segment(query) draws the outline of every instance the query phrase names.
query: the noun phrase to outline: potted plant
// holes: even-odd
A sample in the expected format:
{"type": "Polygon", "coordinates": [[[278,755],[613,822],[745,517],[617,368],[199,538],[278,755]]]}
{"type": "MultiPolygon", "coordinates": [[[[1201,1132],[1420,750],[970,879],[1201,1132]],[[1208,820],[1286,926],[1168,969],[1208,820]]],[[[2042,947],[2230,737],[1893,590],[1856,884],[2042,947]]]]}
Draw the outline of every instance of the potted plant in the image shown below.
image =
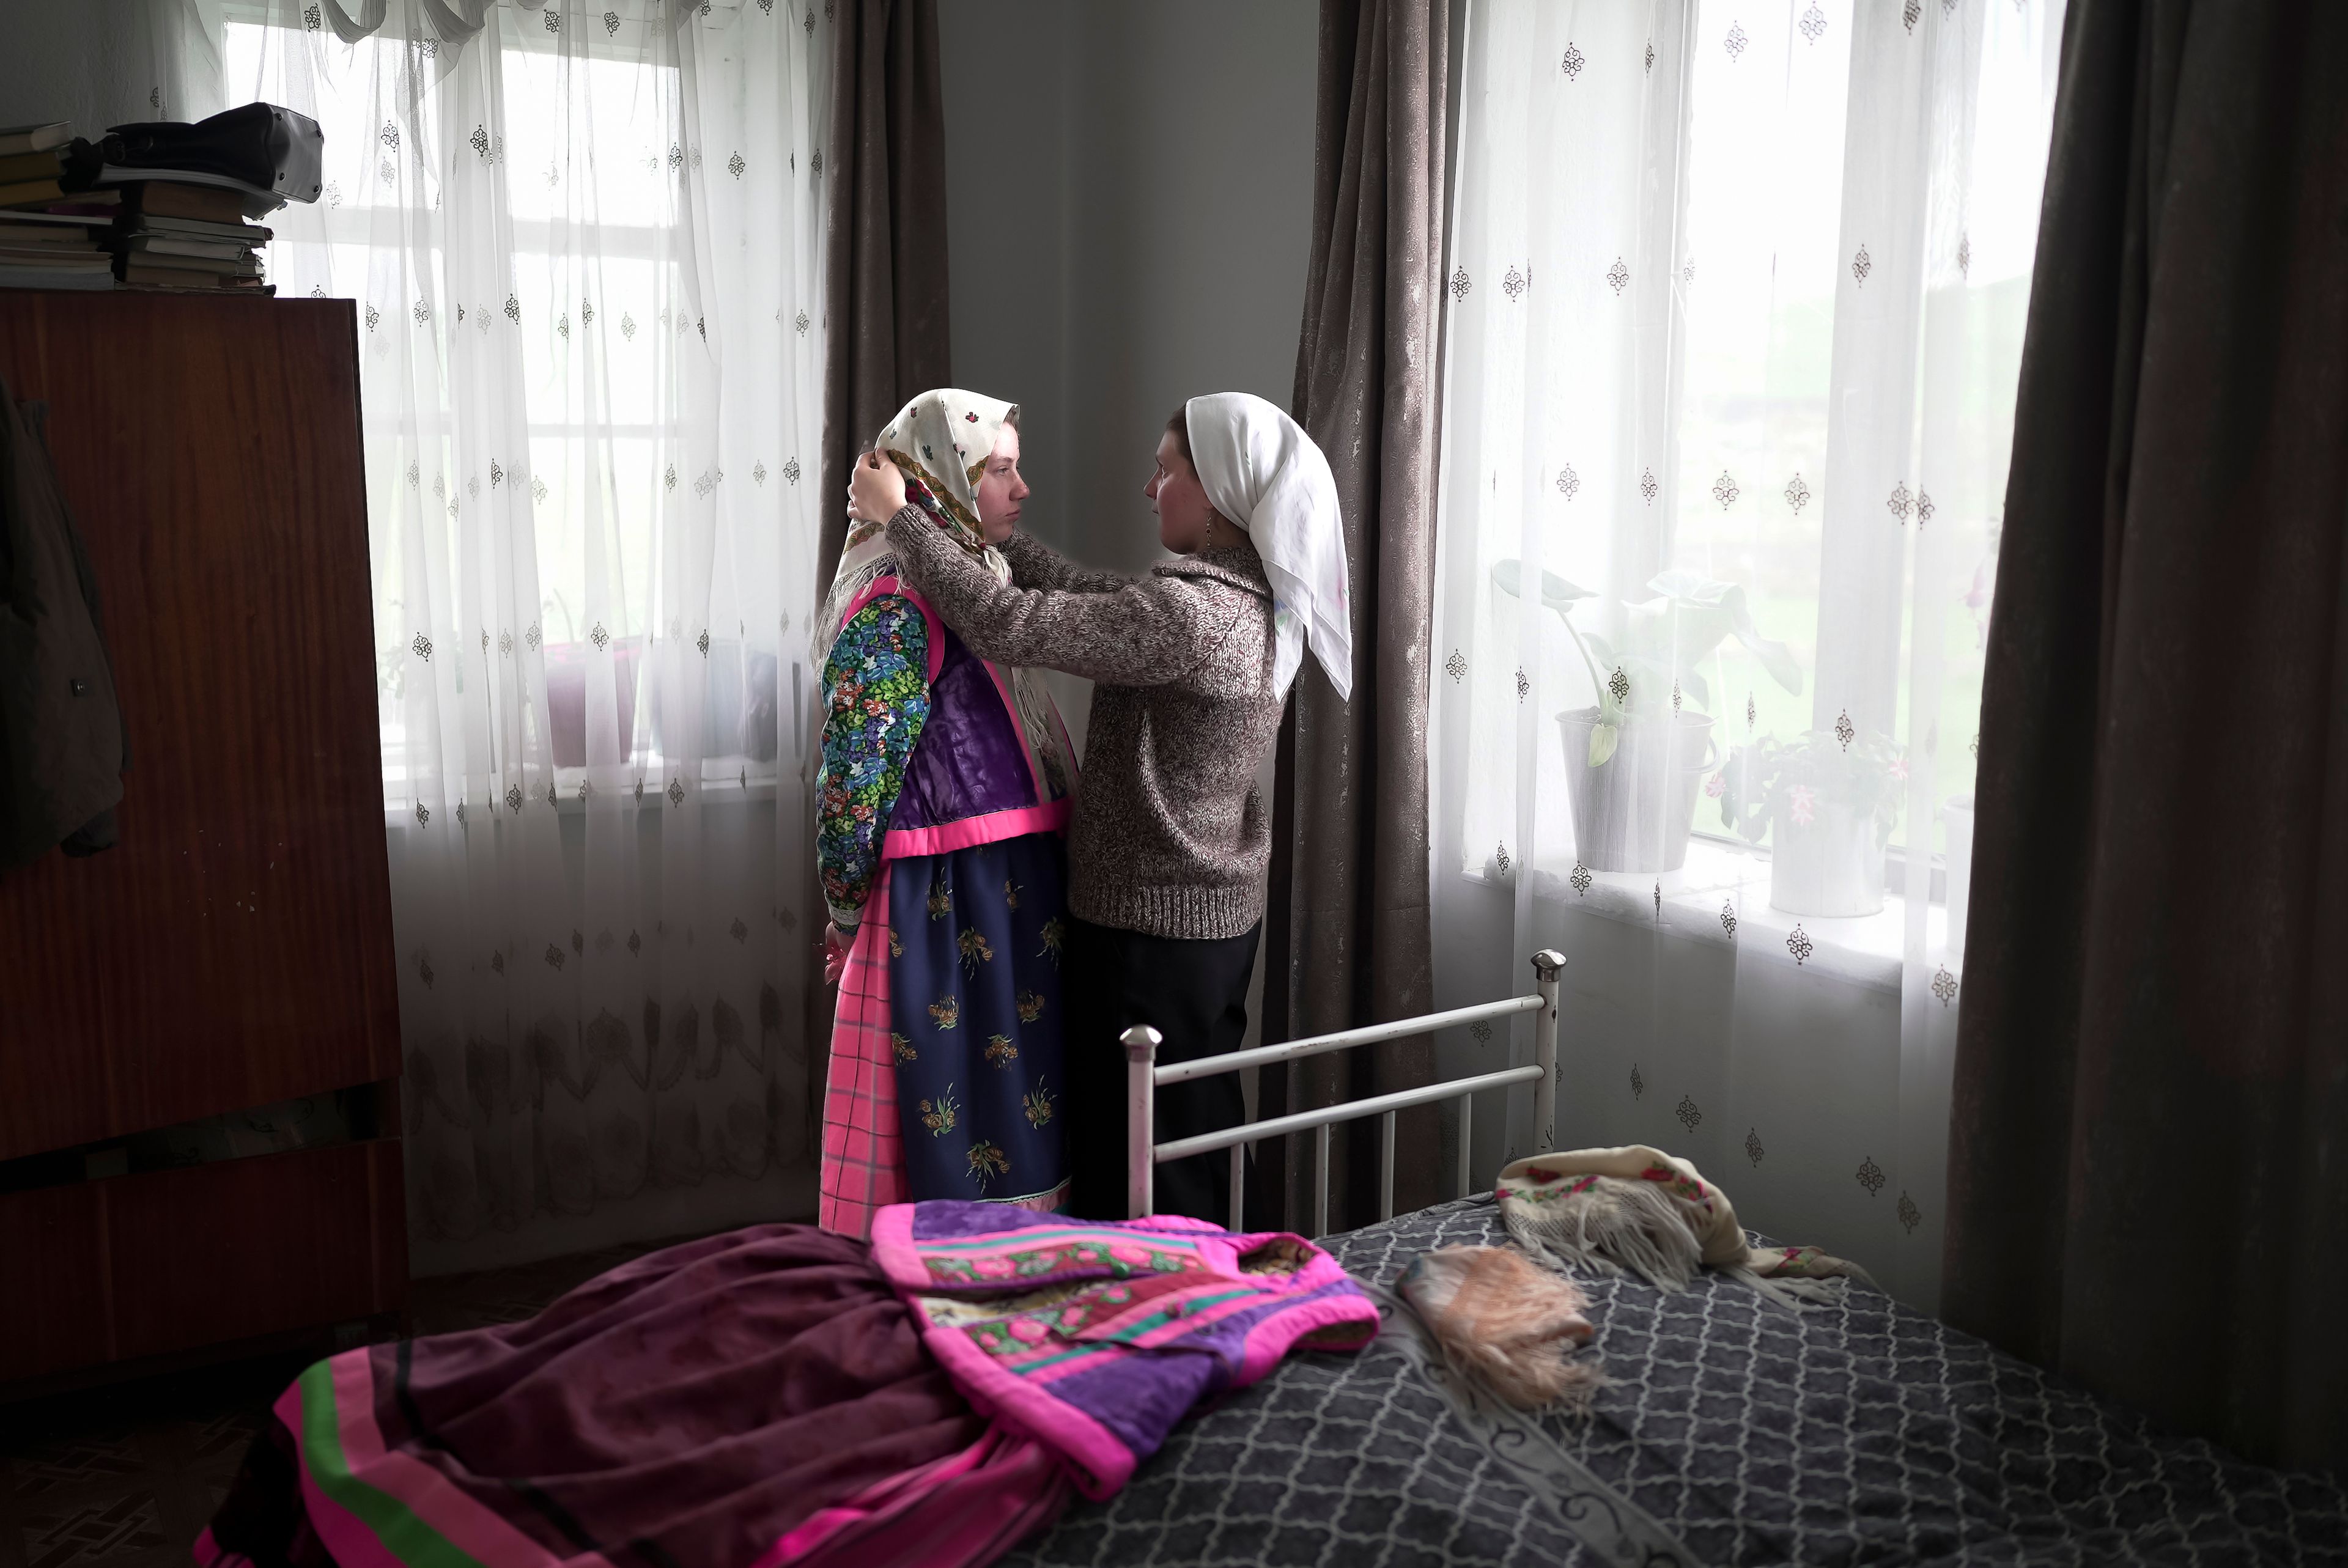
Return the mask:
{"type": "Polygon", "coordinates": [[[1787,913],[1821,917],[1872,915],[1883,907],[1885,884],[1883,854],[1906,786],[1907,764],[1903,752],[1880,735],[1855,733],[1845,720],[1832,732],[1811,731],[1785,743],[1770,738],[1736,750],[1714,781],[1724,824],[1755,845],[1772,840],[1770,905],[1787,913]]]}
{"type": "MultiPolygon", "coordinates": [[[[1563,739],[1568,788],[1580,859],[1592,870],[1639,872],[1677,871],[1684,864],[1698,790],[1714,760],[1710,691],[1700,667],[1725,638],[1735,637],[1789,693],[1801,692],[1801,670],[1783,644],[1759,635],[1741,587],[1677,569],[1661,574],[1645,585],[1653,598],[1638,602],[1608,600],[1612,638],[1582,630],[1572,617],[1575,604],[1601,597],[1544,570],[1541,601],[1560,617],[1581,658],[1598,698],[1594,706],[1565,710],[1556,715],[1563,739]]],[[[1494,585],[1505,594],[1519,595],[1520,563],[1504,559],[1494,566],[1494,585]]]]}

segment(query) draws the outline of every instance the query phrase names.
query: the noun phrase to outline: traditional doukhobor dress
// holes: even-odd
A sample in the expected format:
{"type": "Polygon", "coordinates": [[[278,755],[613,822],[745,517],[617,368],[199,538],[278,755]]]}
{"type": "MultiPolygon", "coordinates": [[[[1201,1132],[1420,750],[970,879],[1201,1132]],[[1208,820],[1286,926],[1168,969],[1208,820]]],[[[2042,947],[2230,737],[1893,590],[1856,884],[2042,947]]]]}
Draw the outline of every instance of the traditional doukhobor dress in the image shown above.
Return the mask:
{"type": "Polygon", "coordinates": [[[1111,1496],[1194,1406],[1266,1376],[1292,1348],[1353,1349],[1376,1333],[1377,1310],[1330,1256],[1292,1235],[1234,1235],[1179,1216],[1100,1226],[980,1202],[933,1202],[881,1210],[870,1244],[804,1225],[757,1225],[648,1255],[585,1284],[525,1322],[352,1350],[314,1365],[285,1390],[194,1555],[200,1568],[782,1568],[782,1564],[977,1568],[1053,1520],[1073,1494],[1111,1496]]]}
{"type": "MultiPolygon", "coordinates": [[[[1066,907],[1065,838],[1076,773],[1073,746],[1037,673],[980,660],[898,574],[882,523],[855,526],[822,616],[818,651],[826,697],[817,859],[834,925],[854,932],[837,1004],[825,1103],[819,1219],[827,1228],[864,1236],[878,1208],[906,1200],[968,1198],[1054,1211],[1067,1196],[1060,966],[1066,907]]],[[[979,535],[974,484],[1014,405],[952,390],[922,394],[899,414],[878,442],[906,475],[910,500],[985,569],[1007,579],[1009,568],[979,535]]]]}

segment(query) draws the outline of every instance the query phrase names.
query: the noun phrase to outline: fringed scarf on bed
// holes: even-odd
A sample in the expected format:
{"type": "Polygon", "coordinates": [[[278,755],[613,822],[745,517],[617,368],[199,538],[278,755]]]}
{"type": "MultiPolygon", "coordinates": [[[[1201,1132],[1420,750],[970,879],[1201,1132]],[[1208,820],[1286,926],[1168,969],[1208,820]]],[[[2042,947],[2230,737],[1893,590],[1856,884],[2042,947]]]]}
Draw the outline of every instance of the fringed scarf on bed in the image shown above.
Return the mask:
{"type": "Polygon", "coordinates": [[[1497,1195],[1509,1233],[1531,1257],[1560,1271],[1581,1266],[1608,1275],[1628,1270],[1665,1292],[1686,1289],[1701,1266],[1721,1271],[1788,1307],[1831,1298],[1845,1277],[1868,1277],[1859,1266],[1807,1246],[1752,1250],[1725,1193],[1704,1179],[1690,1162],[1650,1147],[1636,1145],[1536,1155],[1512,1163],[1501,1171],[1497,1195]]]}

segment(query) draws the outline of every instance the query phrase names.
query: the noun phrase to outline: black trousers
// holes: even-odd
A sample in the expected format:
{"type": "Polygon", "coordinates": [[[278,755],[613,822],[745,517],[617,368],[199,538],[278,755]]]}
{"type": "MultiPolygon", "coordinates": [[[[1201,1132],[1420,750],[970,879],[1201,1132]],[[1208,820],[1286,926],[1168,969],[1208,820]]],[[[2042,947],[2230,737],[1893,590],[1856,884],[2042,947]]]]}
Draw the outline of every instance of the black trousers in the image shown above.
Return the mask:
{"type": "MultiPolygon", "coordinates": [[[[1064,1064],[1073,1186],[1070,1207],[1080,1217],[1105,1221],[1127,1218],[1128,1072],[1119,1036],[1135,1024],[1149,1024],[1164,1037],[1157,1060],[1162,1064],[1227,1053],[1241,1047],[1246,1029],[1246,1000],[1262,928],[1220,940],[1166,938],[1103,927],[1071,917],[1064,967],[1064,1064]]],[[[1245,1121],[1242,1090],[1236,1073],[1161,1087],[1155,1091],[1155,1142],[1222,1130],[1245,1121]]],[[[1226,1223],[1229,1216],[1229,1159],[1220,1152],[1156,1167],[1154,1210],[1226,1223]]],[[[1246,1190],[1247,1229],[1264,1229],[1265,1205],[1251,1174],[1246,1190]]]]}

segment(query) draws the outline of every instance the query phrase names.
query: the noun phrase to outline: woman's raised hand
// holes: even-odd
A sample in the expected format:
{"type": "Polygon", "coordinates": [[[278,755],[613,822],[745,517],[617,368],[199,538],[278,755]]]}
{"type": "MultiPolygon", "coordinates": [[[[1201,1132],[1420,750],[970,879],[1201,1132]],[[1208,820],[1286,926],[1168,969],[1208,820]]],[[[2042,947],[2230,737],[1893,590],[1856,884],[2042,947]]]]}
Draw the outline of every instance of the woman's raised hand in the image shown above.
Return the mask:
{"type": "Polygon", "coordinates": [[[860,520],[885,523],[907,504],[904,477],[897,466],[876,449],[860,456],[855,466],[850,488],[850,516],[860,520]]]}

